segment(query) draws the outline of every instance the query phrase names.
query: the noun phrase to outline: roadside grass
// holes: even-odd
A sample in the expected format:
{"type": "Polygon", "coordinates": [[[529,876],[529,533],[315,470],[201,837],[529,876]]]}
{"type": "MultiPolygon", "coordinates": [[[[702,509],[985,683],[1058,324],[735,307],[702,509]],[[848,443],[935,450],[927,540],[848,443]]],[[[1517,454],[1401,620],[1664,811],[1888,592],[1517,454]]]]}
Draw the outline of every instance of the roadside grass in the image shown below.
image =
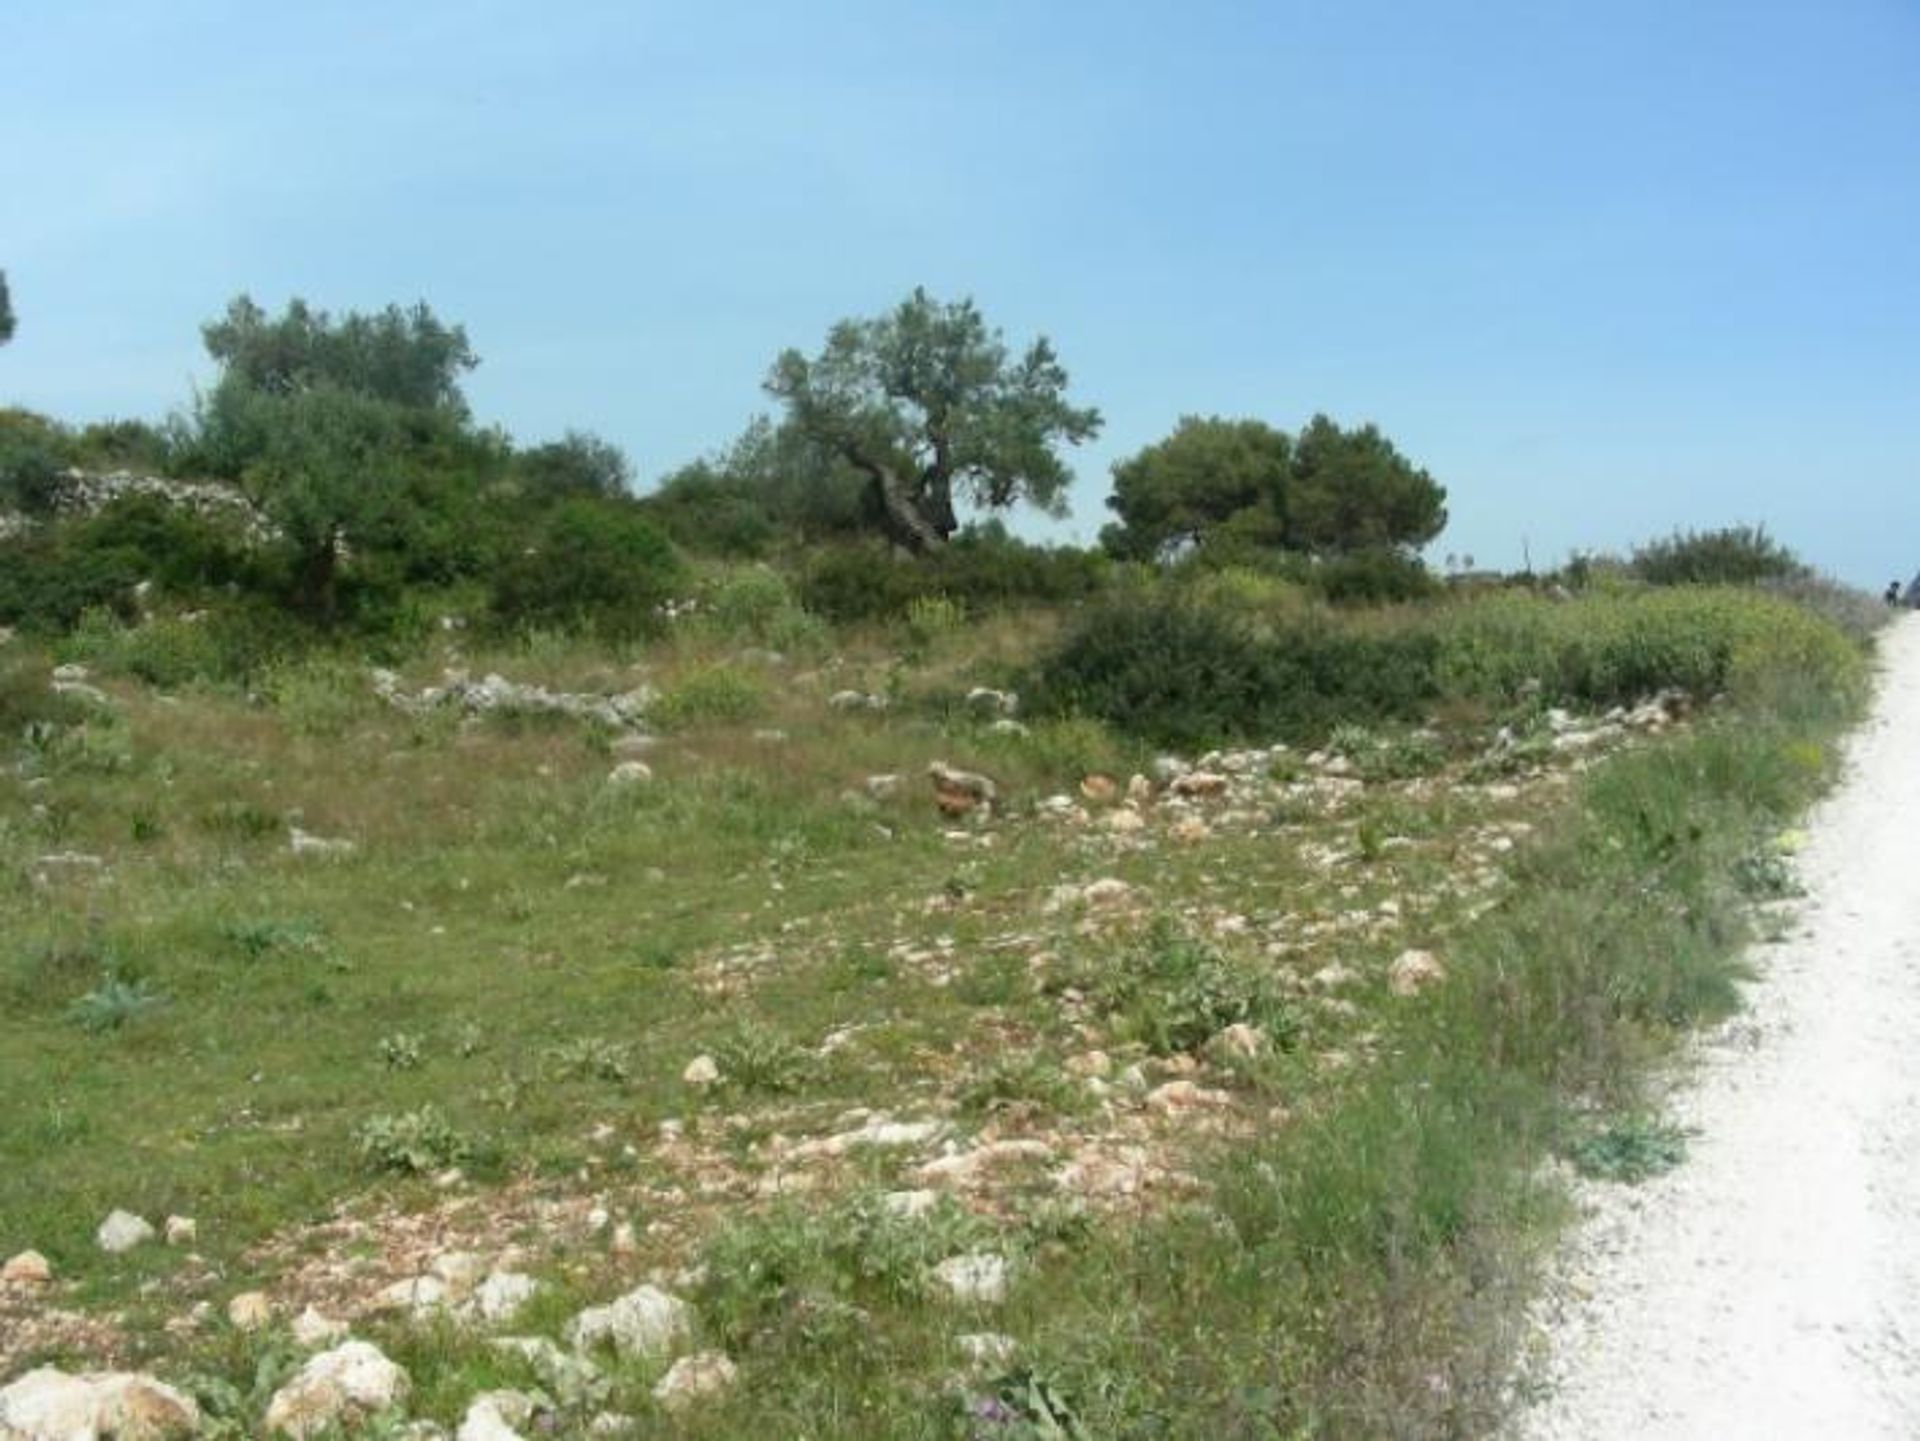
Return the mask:
{"type": "MultiPolygon", "coordinates": [[[[1517,1306],[1564,1203],[1550,1160],[1637,1124],[1646,1069],[1689,1026],[1733,1007],[1753,908],[1787,893],[1775,838],[1831,775],[1834,738],[1860,701],[1797,629],[1772,661],[1745,627],[1736,695],[1680,734],[1576,766],[1544,747],[1496,773],[1482,765],[1498,707],[1468,708],[1434,734],[1389,724],[1336,737],[1349,776],[1292,752],[1271,757],[1258,801],[1195,807],[1203,838],[1110,831],[1103,802],[1080,825],[1046,820],[1034,801],[1151,765],[1142,743],[1075,716],[999,731],[964,703],[971,684],[1006,685],[1058,624],[999,617],[975,634],[924,608],[910,627],[856,632],[833,651],[749,586],[725,614],[644,650],[613,655],[558,636],[460,662],[583,689],[626,690],[643,677],[680,702],[646,784],[610,787],[608,737],[578,724],[452,723],[372,707],[335,662],[255,691],[115,685],[112,712],[51,711],[1,798],[0,1252],[46,1251],[80,1311],[123,1314],[122,1353],[202,1373],[242,1435],[286,1357],[217,1323],[181,1340],[165,1322],[255,1283],[294,1292],[344,1244],[335,1306],[397,1274],[387,1235],[446,1228],[529,1251],[548,1286],[517,1329],[557,1337],[568,1315],[653,1271],[684,1278],[702,1339],[740,1363],[737,1388],[673,1418],[650,1400],[659,1365],[613,1366],[605,1404],[686,1436],[1428,1436],[1485,1434],[1498,1419],[1517,1306]],[[883,1116],[939,1122],[955,1148],[1013,1140],[1042,1148],[911,1218],[881,1199],[920,1186],[925,1151],[854,1150],[802,1165],[795,1147],[883,1116]],[[105,1258],[90,1233],[113,1207],[199,1218],[198,1260],[164,1247],[105,1258]],[[934,815],[924,771],[935,756],[991,772],[1006,802],[989,824],[934,815]],[[1004,1305],[955,1305],[928,1282],[933,1263],[977,1249],[1006,1257],[1013,1281],[1004,1305]],[[1430,942],[1445,956],[1446,982],[1405,1001],[1383,979],[1398,950],[1430,942]],[[1081,1195],[1055,1179],[1063,1162],[1130,1160],[1150,1182],[1081,1195]],[[1222,1099],[1185,1118],[1144,1104],[1148,1088],[1190,1079],[1222,1099]],[[892,697],[886,712],[834,713],[825,697],[845,687],[892,697]],[[801,644],[778,664],[739,653],[785,624],[801,644]],[[1014,1360],[970,1360],[958,1335],[1011,1336],[1014,1360]],[[292,854],[289,826],[355,847],[335,857],[292,854]],[[1264,1037],[1257,1055],[1223,1056],[1213,1039],[1236,1024],[1264,1037]],[[1117,907],[1056,897],[1099,878],[1124,885],[1117,907]],[[590,1206],[633,1223],[636,1249],[617,1255],[590,1206]],[[721,1079],[702,1089],[681,1074],[704,1054],[721,1079]]],[[[453,1326],[370,1320],[358,1328],[410,1366],[420,1414],[453,1421],[475,1389],[529,1380],[525,1367],[453,1326]]],[[[71,1342],[32,1355],[89,1360],[71,1342]]],[[[32,676],[17,706],[43,711],[32,676]]]]}

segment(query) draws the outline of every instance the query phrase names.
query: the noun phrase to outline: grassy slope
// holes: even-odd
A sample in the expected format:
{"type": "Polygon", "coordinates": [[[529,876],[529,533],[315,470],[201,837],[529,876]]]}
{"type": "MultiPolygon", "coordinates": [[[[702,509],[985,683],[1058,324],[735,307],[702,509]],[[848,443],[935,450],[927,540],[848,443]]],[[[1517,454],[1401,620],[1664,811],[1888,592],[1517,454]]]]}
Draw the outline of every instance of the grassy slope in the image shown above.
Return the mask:
{"type": "MultiPolygon", "coordinates": [[[[828,691],[883,682],[890,662],[876,651],[844,667],[728,672],[755,700],[727,723],[689,714],[646,787],[609,791],[605,747],[577,727],[452,727],[376,711],[336,675],[297,677],[274,706],[116,687],[124,721],[67,733],[0,800],[0,843],[15,878],[0,984],[0,1252],[35,1244],[77,1283],[63,1309],[126,1312],[119,1349],[177,1351],[163,1320],[256,1282],[343,1308],[450,1242],[523,1243],[558,1290],[539,1315],[706,1256],[703,1326],[743,1362],[740,1394],[685,1424],[704,1434],[952,1434],[955,1331],[992,1328],[1018,1336],[1033,1377],[1009,1388],[1011,1410],[1069,1404],[1097,1434],[1472,1434],[1490,1417],[1532,1225],[1554,1205],[1536,1162],[1569,1137],[1565,1102],[1629,1104],[1637,1060],[1673,1028],[1725,1002],[1744,910],[1734,873],[1818,783],[1847,701],[1787,691],[1580,781],[1576,805],[1551,773],[1511,789],[1413,779],[1355,790],[1272,783],[1263,804],[1184,847],[1157,820],[1143,842],[1022,816],[954,837],[930,814],[918,775],[933,754],[986,765],[1022,800],[1138,756],[1070,723],[1012,741],[922,707],[881,720],[828,712],[828,691]],[[1284,980],[1287,1048],[1253,1064],[1203,1061],[1196,1078],[1232,1097],[1218,1116],[1165,1118],[1122,1090],[1094,1098],[1067,1064],[1098,1045],[1160,1083],[1194,1062],[1148,1057],[1099,999],[1155,912],[1284,980]],[[921,1155],[795,1166],[786,1141],[842,1130],[850,1106],[947,1119],[962,1139],[1038,1138],[1063,1157],[1145,1156],[1150,1206],[1096,1194],[1092,1221],[1040,1166],[1013,1167],[917,1228],[878,1219],[861,1197],[904,1180],[921,1155]],[[477,1188],[375,1178],[358,1155],[356,1127],[430,1103],[479,1144],[477,1188]],[[975,1243],[1015,1255],[1023,1278],[1005,1312],[958,1317],[925,1294],[925,1266],[975,1243]],[[91,1249],[91,1228],[112,1205],[200,1218],[200,1264],[158,1248],[110,1261],[91,1249]],[[65,1017],[108,968],[166,995],[165,1007],[96,1036],[65,1017]],[[1441,944],[1454,977],[1432,1003],[1395,1004],[1379,983],[1385,962],[1404,944],[1441,944]],[[1127,878],[1145,899],[1112,919],[1044,904],[1057,881],[1127,878]],[[318,862],[288,855],[281,822],[292,811],[308,831],[357,841],[352,858],[318,862]],[[639,1254],[612,1258],[582,1217],[597,1202],[639,1224],[639,1254]],[[736,1082],[705,1096],[679,1082],[688,1058],[716,1052],[736,1082]],[[842,794],[873,771],[906,772],[906,796],[872,807],[842,794]],[[35,866],[66,848],[103,856],[105,873],[35,866]],[[358,1273],[315,1259],[318,1236],[365,1258],[358,1273]],[[1361,979],[1327,996],[1309,978],[1336,961],[1361,979]],[[375,1225],[311,1232],[345,1201],[375,1225]],[[431,1218],[423,1250],[400,1245],[409,1215],[431,1218]],[[1499,846],[1551,815],[1553,824],[1510,857],[1499,846]]],[[[416,1367],[426,1407],[453,1415],[466,1391],[513,1371],[457,1337],[385,1332],[416,1367]]],[[[908,686],[940,689],[1018,636],[938,641],[908,686]]],[[[559,655],[550,678],[621,688],[632,680],[592,656],[559,655]]],[[[238,1369],[258,1345],[214,1331],[197,1364],[238,1369]]],[[[668,688],[716,662],[699,650],[659,662],[668,688]]],[[[615,1400],[646,1406],[643,1372],[615,1400]]]]}

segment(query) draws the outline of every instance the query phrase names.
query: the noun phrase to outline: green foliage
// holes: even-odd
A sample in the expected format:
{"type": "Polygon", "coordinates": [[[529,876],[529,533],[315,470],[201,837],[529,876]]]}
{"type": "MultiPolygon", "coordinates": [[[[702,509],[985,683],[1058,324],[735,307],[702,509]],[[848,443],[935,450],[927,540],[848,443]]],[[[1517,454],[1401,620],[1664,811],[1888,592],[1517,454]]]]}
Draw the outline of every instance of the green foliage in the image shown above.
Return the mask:
{"type": "Polygon", "coordinates": [[[1366,549],[1330,557],[1306,573],[1307,582],[1330,603],[1341,606],[1399,604],[1428,600],[1437,595],[1441,587],[1418,557],[1394,550],[1366,549]]]}
{"type": "Polygon", "coordinates": [[[68,1011],[68,1019],[92,1035],[114,1032],[164,1007],[167,998],[141,979],[128,980],[110,973],[103,977],[98,985],[75,1001],[68,1011]]]}
{"type": "Polygon", "coordinates": [[[1445,491],[1425,471],[1412,465],[1373,424],[1345,430],[1324,415],[1316,415],[1296,437],[1285,507],[1289,544],[1312,554],[1417,548],[1437,536],[1446,524],[1445,491]]]}
{"type": "Polygon", "coordinates": [[[625,639],[646,634],[659,627],[659,608],[684,581],[683,568],[669,541],[631,503],[578,499],[558,504],[547,516],[532,546],[505,561],[495,579],[490,605],[497,622],[515,628],[545,626],[588,629],[606,639],[625,639]]]}
{"type": "Polygon", "coordinates": [[[1707,531],[1684,531],[1635,549],[1629,565],[1633,575],[1654,585],[1748,585],[1771,581],[1791,581],[1807,574],[1807,567],[1792,552],[1769,536],[1763,527],[1742,525],[1707,531]]]}
{"type": "Polygon", "coordinates": [[[478,364],[462,327],[442,324],[423,301],[405,309],[393,304],[374,314],[351,312],[336,318],[295,298],[279,317],[271,317],[244,294],[230,303],[224,315],[201,329],[207,351],[229,381],[249,392],[284,398],[317,389],[339,390],[404,409],[442,411],[464,421],[467,406],[459,388],[460,377],[478,364]]]}
{"type": "Polygon", "coordinates": [[[698,553],[729,556],[760,556],[793,541],[810,544],[853,536],[872,529],[867,479],[845,461],[795,426],[776,427],[764,417],[755,419],[733,443],[716,456],[690,464],[668,476],[644,502],[649,513],[678,544],[698,553]]]}
{"type": "Polygon", "coordinates": [[[1121,520],[1102,535],[1103,543],[1114,555],[1152,561],[1175,547],[1197,545],[1231,522],[1244,538],[1257,535],[1273,548],[1283,544],[1285,495],[1291,462],[1291,439],[1284,433],[1260,421],[1184,416],[1171,435],[1113,466],[1114,491],[1107,502],[1121,520]]]}
{"type": "Polygon", "coordinates": [[[634,478],[631,462],[617,446],[589,433],[570,430],[562,439],[519,452],[513,460],[513,475],[530,498],[542,503],[571,498],[623,499],[629,496],[634,478]]]}
{"type": "Polygon", "coordinates": [[[1105,1008],[1120,1038],[1142,1043],[1154,1054],[1163,1056],[1196,1051],[1229,1025],[1249,1024],[1281,1046],[1292,1044],[1299,1020],[1268,969],[1226,954],[1182,930],[1167,918],[1159,917],[1144,940],[1117,956],[1105,956],[1076,975],[1076,983],[1105,1008]]]}
{"type": "Polygon", "coordinates": [[[547,1053],[548,1061],[559,1074],[573,1078],[625,1084],[633,1078],[632,1048],[629,1044],[596,1037],[581,1037],[558,1045],[547,1053]]]}
{"type": "Polygon", "coordinates": [[[10,342],[16,331],[16,318],[12,305],[10,292],[4,270],[0,272],[0,346],[10,342]]]}
{"type": "Polygon", "coordinates": [[[426,1174],[460,1164],[475,1152],[472,1141],[458,1132],[438,1109],[429,1105],[407,1113],[380,1113],[368,1118],[355,1132],[355,1142],[363,1159],[376,1170],[408,1175],[426,1174]]]}
{"type": "MultiPolygon", "coordinates": [[[[1101,536],[1110,553],[1132,559],[1158,559],[1172,550],[1196,546],[1229,563],[1280,550],[1325,556],[1369,552],[1402,557],[1435,537],[1446,525],[1445,492],[1425,471],[1414,466],[1371,424],[1348,430],[1317,414],[1295,438],[1256,420],[1184,417],[1171,435],[1114,466],[1115,490],[1108,503],[1121,518],[1101,536]]],[[[1418,568],[1405,563],[1397,573],[1383,561],[1338,575],[1339,599],[1384,599],[1380,586],[1411,584],[1418,568]]]]}
{"type": "Polygon", "coordinates": [[[1686,1158],[1686,1133],[1679,1128],[1646,1116],[1631,1116],[1582,1139],[1572,1148],[1569,1158],[1583,1176],[1633,1185],[1674,1168],[1686,1158]]]}
{"type": "Polygon", "coordinates": [[[868,485],[868,513],[889,538],[917,553],[939,548],[958,529],[957,500],[995,511],[1023,501],[1058,515],[1071,475],[1055,448],[1092,438],[1102,424],[1098,413],[1066,402],[1067,374],[1044,337],[1015,359],[970,300],[942,305],[918,288],[891,313],[866,321],[843,321],[832,328],[823,351],[811,360],[792,349],[778,357],[767,382],[767,391],[785,405],[788,427],[862,474],[868,485]]]}
{"type": "Polygon", "coordinates": [[[0,510],[14,510],[30,515],[47,515],[53,507],[61,471],[72,463],[72,439],[64,427],[34,412],[15,408],[0,408],[0,510]]]}
{"type": "Polygon", "coordinates": [[[767,703],[767,685],[757,673],[738,666],[716,663],[687,672],[665,691],[650,711],[650,718],[664,729],[677,730],[704,724],[740,723],[762,715],[767,703]]]}
{"type": "Polygon", "coordinates": [[[757,1022],[741,1021],[715,1041],[710,1050],[724,1081],[752,1092],[783,1093],[794,1091],[816,1068],[813,1054],[784,1034],[757,1022]]]}
{"type": "Polygon", "coordinates": [[[1020,542],[995,525],[965,529],[943,548],[912,561],[878,545],[823,548],[809,556],[799,585],[807,610],[839,622],[893,620],[903,617],[916,599],[940,596],[964,606],[969,613],[980,614],[1024,604],[1064,604],[1098,595],[1113,574],[1111,564],[1099,554],[1068,547],[1046,547],[1020,542]]]}

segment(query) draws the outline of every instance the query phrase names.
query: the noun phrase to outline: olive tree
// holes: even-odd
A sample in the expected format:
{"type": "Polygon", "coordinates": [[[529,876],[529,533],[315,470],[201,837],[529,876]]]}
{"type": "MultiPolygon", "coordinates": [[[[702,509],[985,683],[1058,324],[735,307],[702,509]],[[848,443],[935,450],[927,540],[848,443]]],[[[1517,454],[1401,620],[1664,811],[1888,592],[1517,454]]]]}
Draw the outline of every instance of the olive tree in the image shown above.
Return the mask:
{"type": "Polygon", "coordinates": [[[888,537],[918,554],[941,548],[959,527],[958,502],[998,511],[1022,502],[1062,515],[1071,474],[1057,450],[1096,436],[1102,421],[1097,410],[1073,406],[1066,398],[1068,376],[1045,337],[1015,357],[970,300],[942,304],[918,289],[895,309],[874,319],[842,321],[831,329],[821,352],[810,358],[793,349],[779,356],[766,383],[769,393],[784,404],[786,425],[863,475],[870,497],[869,512],[888,537]]]}

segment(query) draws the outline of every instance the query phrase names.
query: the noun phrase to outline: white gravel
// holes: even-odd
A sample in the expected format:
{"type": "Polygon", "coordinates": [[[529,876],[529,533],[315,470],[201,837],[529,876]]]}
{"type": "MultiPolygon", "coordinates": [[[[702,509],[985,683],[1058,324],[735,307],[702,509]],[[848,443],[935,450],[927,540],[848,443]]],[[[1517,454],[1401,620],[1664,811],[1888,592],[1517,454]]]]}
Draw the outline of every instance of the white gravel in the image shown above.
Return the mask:
{"type": "Polygon", "coordinates": [[[1885,674],[1873,718],[1851,742],[1846,782],[1815,814],[1798,870],[1808,892],[1786,944],[1755,948],[1762,979],[1749,990],[1750,1010],[1701,1044],[1697,1068],[1671,1100],[1676,1119],[1698,1129],[1684,1166],[1640,1187],[1584,1187],[1595,1210],[1577,1234],[1540,1310],[1548,1346],[1530,1381],[1546,1394],[1516,1422],[1515,1435],[1537,1441],[1680,1438],[1920,1438],[1920,617],[1905,617],[1883,637],[1885,674]]]}

